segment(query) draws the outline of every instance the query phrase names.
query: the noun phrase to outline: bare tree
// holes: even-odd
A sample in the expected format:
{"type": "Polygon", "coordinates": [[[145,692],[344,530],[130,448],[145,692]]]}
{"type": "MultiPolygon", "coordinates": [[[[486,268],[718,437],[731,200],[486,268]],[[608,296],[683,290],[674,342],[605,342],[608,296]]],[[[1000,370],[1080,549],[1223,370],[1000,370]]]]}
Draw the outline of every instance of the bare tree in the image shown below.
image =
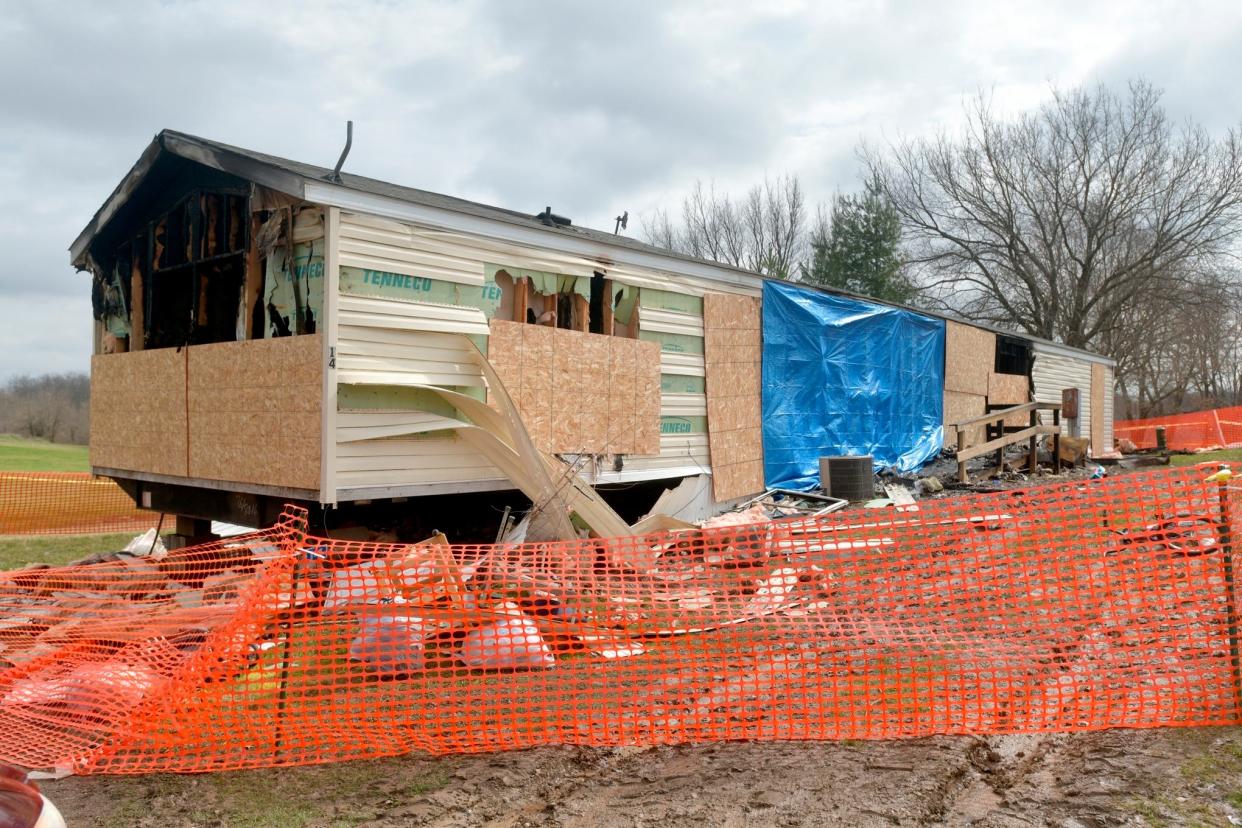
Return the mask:
{"type": "Polygon", "coordinates": [[[1119,311],[1119,319],[1102,341],[1102,348],[1117,355],[1118,389],[1125,404],[1117,416],[1142,418],[1161,414],[1239,404],[1242,387],[1239,298],[1232,279],[1205,278],[1197,282],[1178,281],[1172,287],[1119,311]]]}
{"type": "Polygon", "coordinates": [[[647,242],[678,252],[782,277],[791,276],[805,257],[808,241],[806,237],[806,210],[804,194],[797,177],[783,176],[753,186],[741,201],[735,201],[727,194],[717,192],[714,186],[697,180],[682,204],[682,221],[680,227],[675,226],[665,211],[656,211],[653,220],[643,226],[647,242]]]}
{"type": "Polygon", "coordinates": [[[10,433],[57,442],[85,443],[89,436],[89,377],[82,373],[16,377],[0,389],[0,433],[10,433]]]}
{"type": "Polygon", "coordinates": [[[667,211],[661,207],[656,210],[648,217],[644,217],[642,224],[642,237],[650,244],[669,250],[683,250],[682,232],[672,223],[667,211]]]}
{"type": "Polygon", "coordinates": [[[1103,87],[1055,92],[1048,104],[1010,121],[999,117],[983,95],[967,107],[964,133],[862,150],[869,172],[878,177],[901,218],[910,261],[917,264],[929,298],[978,320],[1014,325],[1031,334],[1077,346],[1121,348],[1128,340],[1116,327],[1132,324],[1154,297],[1178,292],[1220,268],[1242,229],[1242,143],[1236,130],[1216,140],[1195,124],[1173,125],[1160,103],[1160,93],[1147,82],[1136,81],[1123,96],[1103,87]]]}
{"type": "Polygon", "coordinates": [[[763,185],[755,185],[748,193],[742,209],[742,222],[745,229],[747,266],[753,270],[785,278],[793,274],[804,258],[808,241],[805,235],[806,211],[804,194],[798,179],[792,176],[784,176],[773,180],[765,178],[763,185]]]}
{"type": "Polygon", "coordinates": [[[746,254],[743,229],[738,208],[734,205],[727,194],[717,194],[714,184],[706,191],[701,181],[696,181],[693,188],[683,201],[683,231],[682,236],[685,252],[700,258],[709,259],[741,267],[746,254]]]}

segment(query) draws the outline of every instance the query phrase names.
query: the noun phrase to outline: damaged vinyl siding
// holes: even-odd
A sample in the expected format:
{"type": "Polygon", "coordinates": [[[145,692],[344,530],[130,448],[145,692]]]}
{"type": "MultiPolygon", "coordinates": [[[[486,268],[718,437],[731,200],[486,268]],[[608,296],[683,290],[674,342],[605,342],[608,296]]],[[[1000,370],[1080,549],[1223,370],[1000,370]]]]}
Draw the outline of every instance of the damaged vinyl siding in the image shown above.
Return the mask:
{"type": "MultiPolygon", "coordinates": [[[[687,374],[692,378],[705,377],[703,298],[666,289],[644,289],[639,296],[639,335],[641,339],[659,344],[661,349],[661,434],[706,434],[707,403],[705,390],[688,390],[698,385],[686,381],[687,374]]],[[[705,441],[702,454],[694,459],[708,465],[705,441]]]]}
{"type": "Polygon", "coordinates": [[[277,247],[266,260],[263,288],[263,307],[266,311],[264,337],[269,339],[295,334],[316,332],[323,316],[325,235],[322,210],[318,208],[307,208],[298,211],[293,221],[293,262],[288,262],[288,246],[277,247]]]}
{"type": "MultiPolygon", "coordinates": [[[[340,282],[337,381],[357,387],[388,388],[434,385],[482,391],[483,379],[464,354],[459,334],[467,335],[487,354],[488,320],[511,317],[513,304],[502,295],[496,276],[518,271],[567,277],[585,293],[591,277],[602,273],[612,284],[610,299],[621,308],[637,288],[636,337],[660,345],[660,454],[625,455],[619,472],[609,462],[587,477],[596,483],[703,473],[709,468],[704,381],[702,295],[721,286],[704,279],[695,280],[632,267],[620,268],[567,254],[342,211],[340,238],[340,282]]],[[[396,408],[380,414],[347,407],[348,397],[338,404],[336,488],[339,494],[363,498],[367,489],[450,485],[456,482],[494,482],[497,489],[509,485],[501,473],[461,441],[433,426],[448,424],[414,408],[396,408]]]]}

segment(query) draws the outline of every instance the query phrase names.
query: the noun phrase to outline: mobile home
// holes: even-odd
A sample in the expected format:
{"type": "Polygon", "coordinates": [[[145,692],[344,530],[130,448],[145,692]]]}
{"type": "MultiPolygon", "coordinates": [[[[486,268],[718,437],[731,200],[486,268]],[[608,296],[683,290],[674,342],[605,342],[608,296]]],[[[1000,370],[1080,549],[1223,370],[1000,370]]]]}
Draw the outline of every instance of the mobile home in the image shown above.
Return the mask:
{"type": "Polygon", "coordinates": [[[710,474],[717,501],[753,494],[778,479],[805,483],[815,455],[885,447],[879,453],[939,452],[942,425],[983,413],[987,404],[1032,398],[1058,400],[1066,387],[1082,387],[1088,420],[1082,427],[1111,450],[1111,362],[1098,356],[908,309],[769,280],[758,274],[665,251],[621,235],[582,228],[547,208],[521,212],[501,209],[164,131],[157,136],[71,246],[72,264],[91,273],[94,316],[90,455],[93,471],[118,480],[141,506],[186,516],[261,523],[286,501],[343,509],[432,495],[512,489],[518,485],[505,448],[487,440],[489,412],[503,408],[492,385],[501,383],[536,449],[563,458],[579,480],[594,487],[710,474]],[[818,358],[820,367],[849,363],[879,382],[868,399],[839,371],[800,374],[818,358]],[[832,423],[838,402],[852,398],[850,425],[832,423]],[[916,341],[887,340],[886,326],[920,332],[916,341]],[[923,379],[913,404],[907,382],[916,375],[923,379]],[[809,325],[825,334],[796,342],[809,325]],[[836,350],[806,354],[827,342],[836,350]]]}

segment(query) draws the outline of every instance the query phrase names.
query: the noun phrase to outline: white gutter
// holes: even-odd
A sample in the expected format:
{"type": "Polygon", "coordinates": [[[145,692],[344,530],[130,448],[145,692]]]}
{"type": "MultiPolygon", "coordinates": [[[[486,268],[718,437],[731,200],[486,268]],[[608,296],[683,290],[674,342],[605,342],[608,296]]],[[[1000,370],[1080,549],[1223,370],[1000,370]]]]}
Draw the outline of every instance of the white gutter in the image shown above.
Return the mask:
{"type": "Polygon", "coordinates": [[[607,265],[623,264],[738,286],[758,292],[762,290],[763,278],[705,264],[661,256],[620,246],[609,245],[517,224],[409,202],[394,198],[367,193],[326,182],[306,180],[304,197],[307,201],[359,213],[406,221],[579,256],[607,265]]]}
{"type": "MultiPolygon", "coordinates": [[[[1037,354],[1041,353],[1052,354],[1066,358],[1101,364],[1115,368],[1116,360],[1097,354],[1061,344],[1049,342],[1041,339],[1032,339],[1032,350],[1037,354]]],[[[1021,335],[1008,334],[1020,338],[1021,335]]]]}

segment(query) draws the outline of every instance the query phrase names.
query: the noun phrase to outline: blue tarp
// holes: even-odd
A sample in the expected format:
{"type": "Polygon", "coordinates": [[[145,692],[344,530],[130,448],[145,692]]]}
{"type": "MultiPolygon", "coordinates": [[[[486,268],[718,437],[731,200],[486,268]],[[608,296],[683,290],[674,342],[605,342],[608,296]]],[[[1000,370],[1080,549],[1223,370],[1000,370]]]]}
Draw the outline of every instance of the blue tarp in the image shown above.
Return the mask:
{"type": "Polygon", "coordinates": [[[770,281],[763,287],[763,437],[766,486],[806,490],[819,484],[818,458],[833,455],[872,455],[877,469],[895,466],[901,473],[913,472],[938,454],[942,448],[945,322],[905,310],[770,281]]]}

